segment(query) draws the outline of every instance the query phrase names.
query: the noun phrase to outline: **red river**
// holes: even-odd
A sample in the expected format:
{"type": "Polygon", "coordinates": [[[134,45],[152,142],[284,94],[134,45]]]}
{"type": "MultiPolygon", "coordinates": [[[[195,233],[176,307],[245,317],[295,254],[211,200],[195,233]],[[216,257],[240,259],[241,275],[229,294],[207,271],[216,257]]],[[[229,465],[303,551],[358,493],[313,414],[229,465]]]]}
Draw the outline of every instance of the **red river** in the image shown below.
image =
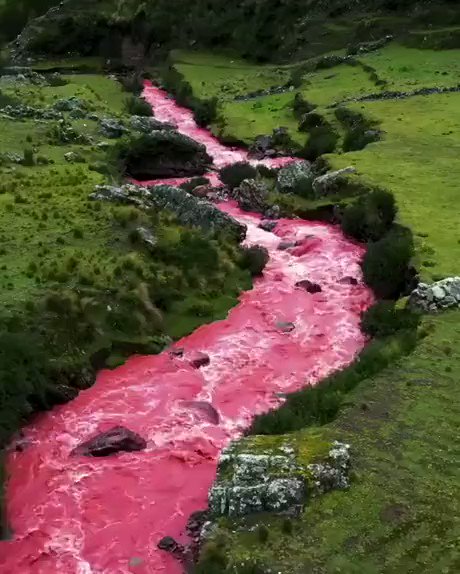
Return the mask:
{"type": "MultiPolygon", "coordinates": [[[[156,356],[133,357],[116,370],[99,372],[95,385],[71,402],[39,416],[24,430],[26,446],[22,452],[11,450],[8,460],[7,512],[14,539],[0,543],[0,574],[179,574],[182,568],[170,555],[157,549],[157,543],[165,534],[184,541],[184,529],[190,513],[207,507],[207,493],[214,479],[219,452],[245,431],[253,416],[281,404],[280,395],[319,381],[333,371],[350,363],[366,342],[359,328],[359,313],[373,302],[371,293],[363,284],[359,265],[364,249],[344,237],[339,229],[328,224],[282,219],[271,234],[258,228],[260,216],[240,211],[231,201],[218,206],[248,226],[246,244],[261,244],[269,250],[270,260],[262,278],[256,280],[253,290],[242,294],[239,303],[224,320],[203,326],[175,345],[185,350],[183,358],[173,357],[166,351],[156,356]],[[81,442],[116,425],[123,425],[145,437],[149,446],[144,451],[94,459],[68,455],[81,442]],[[212,424],[202,411],[190,407],[190,401],[208,401],[220,414],[220,424],[212,424]],[[208,353],[211,364],[198,370],[191,367],[187,359],[197,351],[208,353]],[[312,295],[294,285],[306,278],[322,285],[322,292],[312,295]],[[298,246],[285,251],[277,250],[280,240],[299,241],[298,246]],[[277,327],[280,322],[293,322],[296,328],[288,333],[277,327]],[[339,282],[348,275],[358,279],[357,286],[339,282]]],[[[156,119],[175,122],[179,131],[205,144],[217,167],[247,158],[246,151],[223,147],[210,133],[197,127],[189,110],[181,108],[162,91],[146,82],[144,95],[154,108],[156,119]]]]}

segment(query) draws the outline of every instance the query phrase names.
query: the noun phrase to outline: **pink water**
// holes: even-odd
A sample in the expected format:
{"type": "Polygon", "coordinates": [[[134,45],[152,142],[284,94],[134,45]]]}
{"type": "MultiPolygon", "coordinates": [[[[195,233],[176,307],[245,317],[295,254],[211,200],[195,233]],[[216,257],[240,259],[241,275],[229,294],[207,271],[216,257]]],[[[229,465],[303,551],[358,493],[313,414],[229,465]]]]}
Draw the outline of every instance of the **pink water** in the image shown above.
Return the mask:
{"type": "MultiPolygon", "coordinates": [[[[331,372],[349,363],[366,343],[359,329],[359,313],[371,303],[373,297],[363,284],[359,264],[364,249],[344,238],[339,230],[329,225],[295,220],[281,220],[272,234],[258,228],[259,216],[242,212],[230,202],[219,207],[248,225],[247,243],[265,245],[271,257],[263,277],[255,282],[254,289],[241,295],[240,302],[225,320],[202,327],[175,345],[185,349],[184,358],[172,358],[167,351],[157,356],[135,357],[118,369],[99,373],[96,384],[70,403],[43,414],[25,429],[25,450],[9,454],[8,514],[15,540],[0,544],[0,573],[5,574],[180,574],[181,568],[173,558],[155,547],[165,534],[183,540],[188,515],[206,507],[208,490],[214,479],[219,451],[243,433],[253,416],[281,403],[280,394],[298,389],[309,383],[315,384],[331,372]],[[97,459],[69,456],[73,448],[96,433],[121,424],[142,435],[148,442],[147,450],[97,459]],[[212,424],[203,410],[193,409],[187,401],[208,401],[220,412],[220,424],[212,424]],[[323,291],[313,296],[294,286],[296,282],[307,278],[322,285],[323,291]],[[196,371],[187,361],[198,350],[210,355],[210,365],[196,371]],[[287,251],[276,250],[281,239],[299,241],[299,246],[287,251]],[[296,328],[288,334],[277,328],[277,322],[293,322],[296,328]],[[357,278],[360,284],[354,286],[338,282],[347,275],[357,278]]],[[[217,167],[246,157],[244,150],[227,150],[205,130],[197,128],[189,111],[179,107],[163,92],[147,84],[144,97],[154,106],[156,118],[175,122],[179,130],[206,145],[217,167]]]]}

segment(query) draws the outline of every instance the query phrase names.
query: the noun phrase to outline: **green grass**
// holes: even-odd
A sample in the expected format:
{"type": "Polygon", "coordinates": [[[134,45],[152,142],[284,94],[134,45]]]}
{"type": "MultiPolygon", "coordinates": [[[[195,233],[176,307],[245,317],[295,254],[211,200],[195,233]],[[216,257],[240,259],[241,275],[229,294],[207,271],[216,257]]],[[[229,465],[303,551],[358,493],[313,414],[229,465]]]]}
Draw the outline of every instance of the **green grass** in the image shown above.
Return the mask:
{"type": "Polygon", "coordinates": [[[460,72],[460,50],[423,50],[405,47],[397,44],[390,44],[381,50],[359,57],[361,61],[373,67],[380,79],[387,82],[386,90],[415,90],[419,88],[441,86],[447,87],[459,85],[460,72]]]}
{"type": "Polygon", "coordinates": [[[351,107],[378,121],[385,134],[382,141],[369,145],[363,151],[331,156],[332,164],[338,168],[353,164],[366,181],[388,188],[396,196],[401,222],[410,227],[418,238],[417,245],[419,264],[423,277],[430,280],[460,273],[460,234],[457,207],[459,201],[458,180],[460,176],[460,167],[457,160],[460,152],[460,142],[458,136],[460,125],[460,94],[443,94],[408,99],[373,102],[352,105],[351,107]]]}
{"type": "Polygon", "coordinates": [[[304,76],[304,84],[301,89],[301,91],[306,100],[318,106],[325,106],[352,97],[357,97],[375,92],[376,90],[375,84],[369,79],[368,74],[360,67],[343,64],[332,68],[318,71],[304,76]]]}
{"type": "Polygon", "coordinates": [[[276,128],[283,126],[288,128],[291,138],[301,145],[305,141],[306,135],[298,131],[298,122],[294,116],[292,106],[294,97],[292,93],[278,94],[241,102],[223,102],[221,109],[221,115],[222,121],[217,121],[217,127],[213,128],[214,133],[224,138],[233,138],[248,144],[252,143],[258,135],[269,134],[276,128]]]}
{"type": "Polygon", "coordinates": [[[259,66],[232,56],[223,56],[197,52],[174,51],[171,58],[176,69],[189,81],[196,96],[201,99],[207,99],[217,96],[222,99],[230,100],[239,95],[245,95],[253,91],[270,88],[270,87],[283,85],[289,80],[289,72],[287,68],[280,66],[259,66]]]}
{"type": "MultiPolygon", "coordinates": [[[[458,453],[460,445],[456,431],[460,390],[457,381],[460,371],[460,355],[456,343],[460,335],[459,312],[454,312],[427,320],[424,331],[430,333],[419,345],[415,352],[361,385],[349,398],[349,405],[334,422],[320,431],[314,429],[292,434],[293,445],[304,445],[308,452],[311,441],[338,439],[351,443],[354,463],[352,484],[350,490],[334,492],[310,501],[299,520],[293,520],[293,534],[282,533],[282,518],[263,516],[262,521],[270,530],[269,542],[262,544],[254,533],[237,527],[242,523],[227,523],[223,531],[230,557],[237,562],[253,558],[284,574],[322,573],[371,574],[417,574],[421,572],[443,574],[457,571],[459,555],[458,540],[460,533],[458,488],[460,477],[458,453]]],[[[252,517],[245,523],[261,522],[261,517],[252,517]]],[[[259,437],[258,448],[263,448],[265,438],[259,437]]],[[[268,437],[271,444],[277,437],[268,437]]]]}

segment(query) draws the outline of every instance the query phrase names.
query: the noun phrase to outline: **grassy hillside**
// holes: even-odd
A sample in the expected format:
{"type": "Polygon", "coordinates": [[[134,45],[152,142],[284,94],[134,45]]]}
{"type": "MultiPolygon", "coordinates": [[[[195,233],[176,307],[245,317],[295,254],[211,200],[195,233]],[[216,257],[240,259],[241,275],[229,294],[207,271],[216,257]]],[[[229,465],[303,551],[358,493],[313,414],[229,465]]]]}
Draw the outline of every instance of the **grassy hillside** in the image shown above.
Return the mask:
{"type": "Polygon", "coordinates": [[[62,76],[57,87],[41,80],[32,82],[13,76],[0,76],[0,106],[22,104],[41,110],[51,110],[61,102],[77,102],[85,110],[82,118],[63,111],[64,119],[19,119],[0,112],[0,266],[1,270],[0,287],[0,440],[1,444],[35,408],[46,408],[69,397],[92,382],[91,369],[117,363],[122,357],[135,352],[157,352],[170,340],[188,333],[201,323],[223,316],[235,303],[240,290],[250,286],[250,274],[240,267],[240,255],[236,240],[222,236],[212,237],[179,224],[171,214],[164,212],[145,213],[138,208],[88,200],[96,184],[118,180],[110,159],[114,140],[107,139],[100,131],[99,118],[116,118],[128,124],[126,101],[131,96],[113,79],[94,74],[62,76]],[[141,227],[149,230],[157,242],[153,249],[147,249],[139,240],[137,230],[141,227]],[[25,372],[14,366],[17,360],[24,362],[25,372]]]}

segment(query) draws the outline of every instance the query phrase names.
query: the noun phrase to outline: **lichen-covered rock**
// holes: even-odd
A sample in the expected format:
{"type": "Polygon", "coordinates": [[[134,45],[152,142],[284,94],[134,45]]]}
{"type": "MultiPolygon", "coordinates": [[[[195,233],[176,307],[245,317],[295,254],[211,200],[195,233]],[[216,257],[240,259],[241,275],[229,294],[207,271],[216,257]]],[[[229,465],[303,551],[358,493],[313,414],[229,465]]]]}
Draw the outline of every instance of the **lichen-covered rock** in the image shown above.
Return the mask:
{"type": "Polygon", "coordinates": [[[306,492],[305,481],[298,471],[293,454],[277,455],[244,453],[234,454],[230,451],[222,454],[219,465],[219,477],[209,494],[209,504],[211,512],[215,515],[242,516],[248,514],[260,512],[278,512],[298,510],[303,504],[306,492]]]}
{"type": "Polygon", "coordinates": [[[414,309],[423,312],[433,313],[452,308],[460,307],[460,276],[446,278],[433,284],[420,283],[414,291],[410,294],[408,305],[414,309]]]}
{"type": "Polygon", "coordinates": [[[13,119],[23,120],[27,119],[54,120],[62,119],[63,117],[62,113],[52,108],[37,108],[23,104],[17,104],[15,105],[7,105],[0,109],[0,114],[1,114],[13,119]]]}
{"type": "MultiPolygon", "coordinates": [[[[349,482],[350,458],[349,445],[338,442],[328,443],[327,441],[318,448],[314,448],[310,463],[299,464],[299,456],[291,445],[280,445],[276,448],[271,445],[269,452],[258,453],[240,451],[241,443],[235,443],[222,453],[219,461],[217,478],[209,493],[209,506],[212,516],[242,516],[248,514],[262,512],[270,512],[295,514],[299,512],[307,501],[309,495],[322,494],[331,490],[348,488],[349,482]]],[[[251,448],[251,443],[245,448],[251,448]]]]}
{"type": "Polygon", "coordinates": [[[266,203],[268,196],[268,189],[266,185],[253,179],[245,179],[240,185],[232,191],[232,196],[238,203],[239,207],[245,211],[264,213],[267,207],[266,203]]]}
{"type": "Polygon", "coordinates": [[[303,181],[313,179],[310,162],[306,161],[298,161],[287,165],[279,170],[277,180],[277,188],[280,193],[293,193],[303,181]]]}
{"type": "Polygon", "coordinates": [[[86,110],[86,103],[78,98],[74,96],[71,97],[59,99],[53,104],[53,108],[58,111],[65,112],[71,112],[77,110],[86,110]]]}
{"type": "Polygon", "coordinates": [[[316,492],[321,494],[336,489],[345,489],[349,487],[349,472],[351,463],[350,450],[350,445],[334,441],[334,442],[327,458],[324,462],[312,464],[307,467],[311,474],[316,492]]]}
{"type": "Polygon", "coordinates": [[[112,139],[116,139],[121,137],[128,132],[128,129],[124,126],[122,122],[116,119],[112,118],[104,118],[100,120],[100,131],[103,136],[112,139]]]}
{"type": "Polygon", "coordinates": [[[339,170],[331,172],[329,172],[314,179],[312,187],[315,198],[320,198],[334,195],[340,192],[342,187],[347,183],[347,175],[355,173],[356,171],[354,167],[350,166],[339,170]]]}
{"type": "Polygon", "coordinates": [[[80,153],[71,151],[64,154],[64,159],[69,163],[84,163],[85,159],[80,153]]]}

